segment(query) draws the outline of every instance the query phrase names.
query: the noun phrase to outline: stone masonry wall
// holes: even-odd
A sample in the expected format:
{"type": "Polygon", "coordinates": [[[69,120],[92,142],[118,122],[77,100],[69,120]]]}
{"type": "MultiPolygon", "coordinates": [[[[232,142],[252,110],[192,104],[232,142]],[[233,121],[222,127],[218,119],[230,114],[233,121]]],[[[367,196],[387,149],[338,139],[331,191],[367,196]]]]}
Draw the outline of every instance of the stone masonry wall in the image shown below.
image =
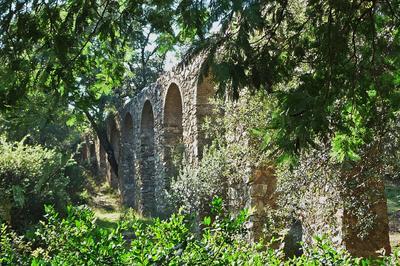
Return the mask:
{"type": "Polygon", "coordinates": [[[204,117],[211,114],[211,105],[208,100],[214,95],[213,87],[209,78],[204,79],[202,83],[197,83],[202,60],[200,56],[186,66],[179,66],[175,69],[162,75],[155,83],[141,91],[132,99],[127,102],[117,115],[108,118],[106,122],[108,135],[119,164],[118,181],[107,162],[106,164],[107,179],[111,186],[119,190],[123,204],[137,209],[145,215],[154,216],[166,216],[169,212],[163,191],[169,187],[171,177],[177,173],[173,163],[175,153],[183,153],[188,163],[196,164],[204,146],[207,142],[203,133],[199,130],[204,117]]]}
{"type": "MultiPolygon", "coordinates": [[[[118,177],[111,170],[104,151],[97,140],[88,140],[83,148],[82,159],[94,161],[100,175],[106,174],[106,178],[110,185],[118,190],[121,196],[121,203],[129,207],[133,207],[144,215],[164,217],[170,213],[164,191],[169,188],[170,180],[177,172],[172,161],[177,153],[183,153],[186,159],[186,163],[197,164],[202,155],[203,147],[210,143],[201,127],[205,117],[212,115],[213,106],[209,100],[216,94],[211,77],[203,78],[199,83],[199,72],[203,61],[201,55],[186,65],[178,66],[173,70],[162,75],[155,83],[141,91],[133,98],[126,102],[122,109],[115,115],[108,118],[106,122],[109,140],[113,146],[119,169],[118,177]]],[[[275,208],[275,199],[276,179],[273,166],[267,166],[257,169],[250,165],[250,170],[242,185],[231,189],[232,200],[240,201],[244,198],[243,207],[255,207],[256,212],[252,219],[253,238],[257,238],[261,235],[264,222],[268,209],[275,208]]],[[[354,254],[368,255],[374,253],[377,248],[388,248],[386,202],[381,201],[373,209],[377,216],[375,231],[368,237],[367,241],[375,240],[375,245],[360,244],[363,240],[352,241],[354,232],[349,231],[353,222],[344,209],[338,210],[335,216],[339,222],[334,236],[339,238],[337,242],[345,243],[346,247],[354,254]]],[[[316,232],[320,232],[319,228],[324,228],[327,221],[320,221],[318,215],[309,210],[301,219],[303,236],[303,240],[307,241],[316,232]]],[[[306,207],[316,211],[329,202],[329,198],[322,196],[308,202],[314,203],[306,207]]],[[[383,194],[383,187],[375,186],[379,188],[379,193],[383,194]]]]}

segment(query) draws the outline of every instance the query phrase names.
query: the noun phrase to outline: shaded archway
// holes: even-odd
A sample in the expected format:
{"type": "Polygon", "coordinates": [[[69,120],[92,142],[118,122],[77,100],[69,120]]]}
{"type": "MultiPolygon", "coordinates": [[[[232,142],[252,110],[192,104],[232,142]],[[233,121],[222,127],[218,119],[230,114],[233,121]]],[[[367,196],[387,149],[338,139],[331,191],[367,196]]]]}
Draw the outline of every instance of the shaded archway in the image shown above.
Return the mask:
{"type": "Polygon", "coordinates": [[[171,178],[176,176],[178,174],[180,161],[181,161],[184,150],[182,139],[183,139],[182,112],[182,98],[178,86],[173,82],[169,87],[166,95],[164,107],[164,143],[165,147],[164,152],[164,158],[166,165],[166,174],[167,178],[166,183],[167,189],[169,186],[171,178]]]}
{"type": "Polygon", "coordinates": [[[81,147],[81,158],[82,162],[87,162],[88,160],[88,152],[87,143],[83,143],[81,147]]]}
{"type": "Polygon", "coordinates": [[[154,181],[155,177],[155,158],[154,135],[154,118],[153,111],[151,103],[147,100],[144,104],[141,117],[140,142],[140,166],[142,203],[140,207],[143,214],[145,215],[154,216],[155,214],[155,185],[154,181]]]}
{"type": "MultiPolygon", "coordinates": [[[[113,118],[111,122],[110,133],[110,138],[109,140],[112,146],[116,162],[119,163],[120,145],[120,141],[119,132],[116,123],[114,119],[113,118]]],[[[118,180],[117,176],[114,172],[111,167],[108,167],[109,175],[110,180],[109,181],[112,188],[117,189],[118,187],[118,180]]]]}
{"type": "Polygon", "coordinates": [[[121,154],[120,167],[119,167],[121,175],[121,190],[123,203],[129,206],[134,207],[135,197],[135,171],[134,138],[134,134],[133,119],[130,113],[127,113],[124,118],[121,131],[121,154]]]}
{"type": "Polygon", "coordinates": [[[98,173],[97,164],[96,149],[95,144],[93,140],[90,140],[89,145],[89,154],[90,166],[92,170],[95,174],[96,176],[98,173]]]}

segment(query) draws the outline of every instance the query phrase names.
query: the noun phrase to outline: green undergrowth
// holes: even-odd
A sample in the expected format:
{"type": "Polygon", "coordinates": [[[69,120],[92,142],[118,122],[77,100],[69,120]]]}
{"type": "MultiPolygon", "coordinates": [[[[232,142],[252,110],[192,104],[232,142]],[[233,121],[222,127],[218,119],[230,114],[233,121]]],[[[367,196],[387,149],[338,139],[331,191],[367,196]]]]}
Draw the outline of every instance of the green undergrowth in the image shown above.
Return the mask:
{"type": "Polygon", "coordinates": [[[247,233],[246,224],[250,216],[250,211],[244,210],[234,216],[223,211],[222,200],[218,198],[213,200],[211,215],[204,218],[200,232],[194,233],[192,219],[180,212],[174,214],[167,220],[154,219],[153,223],[145,225],[142,220],[125,215],[115,228],[106,229],[97,224],[94,212],[85,207],[68,207],[66,216],[61,216],[51,207],[47,206],[44,218],[34,233],[28,237],[19,236],[5,225],[1,225],[0,244],[0,265],[208,265],[341,265],[397,265],[400,257],[398,251],[394,251],[391,255],[374,260],[352,257],[346,250],[334,248],[328,237],[316,237],[314,246],[303,246],[304,254],[298,257],[290,258],[285,258],[282,250],[270,248],[270,243],[249,243],[246,239],[247,233]],[[127,241],[125,235],[127,231],[132,232],[131,239],[127,241]]]}
{"type": "Polygon", "coordinates": [[[52,205],[59,212],[63,212],[68,204],[76,205],[81,204],[79,195],[83,188],[84,180],[81,169],[74,158],[70,154],[62,152],[56,149],[51,149],[41,145],[32,145],[26,144],[30,141],[28,136],[17,142],[9,141],[0,134],[0,221],[6,222],[16,231],[22,232],[28,228],[34,227],[41,218],[44,213],[43,205],[52,205]]]}

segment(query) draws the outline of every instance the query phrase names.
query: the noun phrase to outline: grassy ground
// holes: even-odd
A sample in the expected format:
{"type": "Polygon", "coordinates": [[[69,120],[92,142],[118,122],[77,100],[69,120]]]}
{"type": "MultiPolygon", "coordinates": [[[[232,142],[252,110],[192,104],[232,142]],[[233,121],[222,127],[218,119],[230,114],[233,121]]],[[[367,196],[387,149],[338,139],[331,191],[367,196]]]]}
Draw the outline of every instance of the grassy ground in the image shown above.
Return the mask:
{"type": "Polygon", "coordinates": [[[115,228],[122,215],[122,210],[119,203],[119,198],[116,192],[111,189],[106,183],[100,184],[91,183],[88,189],[88,204],[95,214],[97,218],[97,222],[101,227],[108,228],[115,228]]]}
{"type": "MultiPolygon", "coordinates": [[[[116,192],[109,187],[107,183],[96,184],[95,182],[89,182],[87,192],[88,204],[94,212],[97,218],[97,222],[99,226],[110,229],[116,227],[118,222],[124,214],[124,210],[120,207],[120,199],[116,192]]],[[[392,247],[400,246],[400,185],[389,181],[386,183],[385,190],[387,198],[390,233],[390,240],[392,247]]],[[[131,211],[129,216],[134,216],[145,224],[150,224],[152,220],[139,216],[138,214],[131,211]]]]}
{"type": "Polygon", "coordinates": [[[97,219],[98,226],[108,229],[116,228],[118,223],[123,217],[124,215],[129,217],[131,219],[137,219],[141,221],[145,224],[150,224],[152,220],[141,216],[137,213],[135,211],[121,208],[120,199],[116,191],[112,189],[106,182],[101,183],[97,183],[93,181],[89,181],[87,186],[86,195],[87,201],[89,206],[93,211],[97,219]]]}
{"type": "Polygon", "coordinates": [[[390,236],[390,240],[392,247],[396,246],[400,246],[400,185],[393,182],[387,181],[386,183],[385,190],[387,198],[388,210],[389,220],[390,236]]]}

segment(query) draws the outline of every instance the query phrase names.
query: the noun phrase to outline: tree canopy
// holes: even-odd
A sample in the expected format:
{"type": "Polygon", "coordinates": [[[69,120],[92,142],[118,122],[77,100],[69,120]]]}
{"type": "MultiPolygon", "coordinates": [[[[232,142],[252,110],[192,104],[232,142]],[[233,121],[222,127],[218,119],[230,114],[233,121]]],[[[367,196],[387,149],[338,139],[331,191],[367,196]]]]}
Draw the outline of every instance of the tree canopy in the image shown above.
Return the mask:
{"type": "MultiPolygon", "coordinates": [[[[3,0],[0,5],[0,95],[2,115],[15,111],[14,107],[34,94],[40,93],[54,100],[66,110],[82,110],[87,115],[95,114],[102,96],[119,87],[133,69],[137,73],[148,73],[140,66],[149,54],[142,56],[135,51],[148,40],[148,33],[154,31],[156,48],[149,53],[162,56],[177,43],[189,44],[187,59],[206,49],[208,55],[203,68],[204,74],[211,71],[222,92],[228,92],[237,98],[240,90],[245,88],[251,91],[265,90],[275,104],[272,123],[260,126],[266,148],[277,148],[287,154],[295,154],[303,147],[316,147],[319,142],[331,141],[333,154],[340,160],[348,159],[357,160],[360,147],[386,132],[399,110],[400,100],[400,2],[396,0],[368,1],[362,0],[300,1],[273,0],[269,1],[259,0],[244,1],[238,0],[159,0],[143,1],[101,0],[21,1],[3,0]]],[[[143,81],[136,87],[143,86],[143,81]]]]}
{"type": "Polygon", "coordinates": [[[332,140],[332,149],[335,156],[340,160],[348,159],[357,160],[360,147],[385,131],[400,107],[400,32],[400,2],[395,0],[375,1],[351,1],[343,0],[321,1],[184,1],[187,5],[181,5],[181,17],[185,32],[195,32],[195,48],[207,47],[210,51],[205,71],[211,68],[223,92],[228,87],[236,98],[240,89],[263,90],[268,92],[276,102],[272,123],[264,130],[266,147],[277,146],[290,154],[296,153],[302,147],[316,146],[316,138],[320,141],[332,140]],[[220,32],[205,38],[214,22],[220,22],[220,32]],[[201,22],[189,19],[196,16],[201,22]]]}
{"type": "MultiPolygon", "coordinates": [[[[171,43],[172,26],[159,20],[169,15],[169,10],[161,4],[156,10],[152,1],[116,1],[112,0],[98,1],[83,0],[39,1],[19,1],[5,0],[0,2],[0,58],[2,63],[0,67],[0,109],[3,122],[2,129],[8,131],[16,129],[19,135],[40,130],[48,133],[41,124],[59,124],[82,127],[82,123],[90,122],[113,161],[112,149],[105,135],[105,129],[102,125],[107,107],[116,102],[111,99],[121,97],[121,83],[127,78],[140,81],[140,86],[145,86],[144,82],[152,82],[161,70],[162,59],[171,43]],[[157,45],[153,51],[143,50],[149,42],[145,28],[156,35],[157,45]],[[43,108],[32,122],[27,117],[32,117],[33,110],[43,108]],[[68,113],[68,120],[58,118],[62,113],[68,113]],[[130,61],[142,60],[137,66],[130,61]],[[143,77],[148,77],[143,82],[143,77]],[[128,69],[127,63],[131,63],[128,69]]],[[[40,142],[44,138],[36,138],[35,141],[40,142]]],[[[61,141],[66,137],[58,135],[61,141]]]]}

